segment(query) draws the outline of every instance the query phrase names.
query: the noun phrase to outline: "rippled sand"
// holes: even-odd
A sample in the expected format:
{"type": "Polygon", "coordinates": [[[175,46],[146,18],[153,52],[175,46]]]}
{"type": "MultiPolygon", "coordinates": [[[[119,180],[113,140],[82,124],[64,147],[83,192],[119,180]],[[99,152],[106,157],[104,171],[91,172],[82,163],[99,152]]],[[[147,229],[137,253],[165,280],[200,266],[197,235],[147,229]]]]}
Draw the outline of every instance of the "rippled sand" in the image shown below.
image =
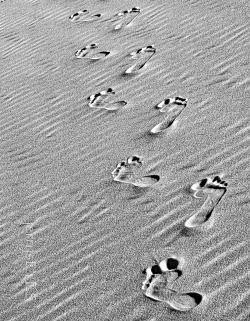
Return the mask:
{"type": "Polygon", "coordinates": [[[249,300],[249,207],[250,113],[249,109],[250,89],[249,46],[250,6],[248,1],[225,0],[125,1],[100,0],[72,1],[5,0],[0,2],[0,21],[1,85],[0,89],[1,167],[1,281],[0,319],[6,321],[64,321],[68,320],[101,321],[180,321],[246,321],[250,319],[249,300]],[[177,312],[160,302],[155,302],[145,297],[141,289],[144,278],[142,270],[153,264],[154,259],[163,260],[172,255],[183,258],[182,275],[173,285],[177,293],[196,292],[203,294],[202,303],[189,312],[177,312]],[[202,179],[221,175],[228,184],[227,191],[213,210],[211,224],[204,230],[185,230],[184,223],[204,206],[205,197],[194,198],[190,191],[191,186],[202,179]],[[142,155],[144,159],[143,174],[160,176],[159,182],[152,187],[144,188],[114,181],[111,174],[117,164],[131,155],[142,155]],[[158,135],[150,135],[150,131],[167,116],[154,107],[168,97],[185,97],[188,103],[171,125],[158,135]],[[127,102],[115,110],[89,107],[87,97],[112,87],[117,101],[127,102]],[[130,54],[145,46],[155,46],[156,52],[141,69],[127,75],[123,73],[135,62],[130,54]],[[75,52],[90,44],[98,44],[98,50],[111,53],[102,59],[76,59],[75,52]],[[112,22],[116,13],[137,6],[142,12],[128,25],[113,29],[119,24],[112,22]],[[69,16],[87,8],[90,21],[70,21],[69,16]]]}

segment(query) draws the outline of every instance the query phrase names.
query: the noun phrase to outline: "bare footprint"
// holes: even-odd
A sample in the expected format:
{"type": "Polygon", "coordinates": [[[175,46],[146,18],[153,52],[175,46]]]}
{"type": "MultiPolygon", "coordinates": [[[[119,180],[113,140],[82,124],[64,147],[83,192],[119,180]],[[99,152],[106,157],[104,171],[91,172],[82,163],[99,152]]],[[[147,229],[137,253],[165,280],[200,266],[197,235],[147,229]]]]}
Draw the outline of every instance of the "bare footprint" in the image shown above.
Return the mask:
{"type": "MultiPolygon", "coordinates": [[[[202,180],[192,185],[191,188],[194,192],[194,197],[198,198],[196,194],[201,193],[208,195],[206,199],[199,211],[198,211],[185,222],[185,227],[192,228],[201,226],[209,220],[212,221],[211,218],[212,213],[215,207],[219,202],[227,190],[227,183],[220,178],[220,176],[215,176],[213,179],[209,177],[202,180]]],[[[210,225],[209,227],[211,227],[211,223],[210,225]]]]}
{"type": "Polygon", "coordinates": [[[75,52],[75,55],[77,59],[83,58],[93,60],[99,60],[104,58],[111,53],[108,51],[98,51],[98,45],[96,44],[90,44],[75,52]]]}
{"type": "Polygon", "coordinates": [[[113,180],[116,181],[123,183],[131,184],[135,186],[144,188],[146,187],[150,187],[155,184],[161,179],[158,175],[152,175],[142,176],[142,177],[138,175],[134,172],[135,167],[142,166],[142,157],[140,156],[135,155],[130,157],[125,161],[120,162],[116,167],[114,171],[112,172],[113,180]]]}
{"type": "Polygon", "coordinates": [[[129,25],[140,13],[140,8],[138,7],[133,7],[133,8],[126,10],[120,12],[116,14],[109,19],[109,21],[114,29],[115,30],[119,30],[124,27],[129,25]]]}
{"type": "Polygon", "coordinates": [[[179,293],[169,288],[169,286],[166,274],[165,273],[159,275],[154,278],[150,285],[147,289],[144,294],[152,300],[167,303],[169,307],[175,310],[184,312],[189,311],[196,307],[201,303],[203,298],[201,294],[195,292],[179,293]]]}
{"type": "Polygon", "coordinates": [[[133,52],[129,55],[132,57],[130,58],[135,60],[134,64],[127,69],[124,73],[125,74],[132,74],[143,68],[150,59],[152,58],[156,51],[156,49],[154,46],[150,45],[149,46],[138,49],[136,52],[133,52]]]}
{"type": "Polygon", "coordinates": [[[174,283],[173,282],[182,275],[182,271],[179,269],[177,269],[179,264],[179,261],[175,258],[170,258],[163,260],[160,262],[156,262],[156,264],[150,267],[146,268],[143,272],[146,276],[146,280],[143,281],[142,290],[146,290],[150,285],[154,277],[159,274],[163,274],[167,275],[167,278],[168,284],[174,283]],[[168,273],[168,274],[165,273],[169,272],[168,273]]]}
{"type": "Polygon", "coordinates": [[[128,104],[127,103],[126,101],[114,101],[110,100],[111,96],[115,95],[115,91],[111,88],[106,89],[108,90],[104,90],[96,94],[90,96],[86,99],[89,101],[88,106],[92,108],[96,108],[105,109],[111,111],[118,110],[128,104]]]}
{"type": "Polygon", "coordinates": [[[169,98],[163,101],[155,107],[160,108],[160,111],[166,113],[164,116],[164,121],[163,121],[152,128],[150,132],[153,134],[157,134],[160,133],[170,127],[186,106],[187,104],[187,100],[183,98],[179,97],[174,97],[176,98],[169,98]]]}

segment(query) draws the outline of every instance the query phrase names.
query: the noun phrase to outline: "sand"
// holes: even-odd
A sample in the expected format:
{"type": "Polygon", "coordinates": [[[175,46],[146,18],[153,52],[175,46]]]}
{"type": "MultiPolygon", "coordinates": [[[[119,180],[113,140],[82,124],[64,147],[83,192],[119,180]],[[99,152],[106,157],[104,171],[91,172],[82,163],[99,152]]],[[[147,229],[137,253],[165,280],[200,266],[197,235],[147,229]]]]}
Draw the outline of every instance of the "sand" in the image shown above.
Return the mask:
{"type": "Polygon", "coordinates": [[[245,321],[250,320],[249,267],[249,204],[250,115],[249,106],[250,89],[249,46],[250,6],[248,1],[225,0],[119,1],[6,0],[0,3],[1,93],[0,99],[1,153],[1,282],[0,321],[57,321],[61,320],[94,321],[140,321],[178,321],[245,321]],[[197,292],[203,295],[202,303],[188,312],[173,311],[163,302],[155,302],[146,297],[141,289],[144,278],[142,270],[153,264],[153,259],[163,260],[172,255],[183,258],[182,275],[174,285],[174,290],[180,292],[197,292]],[[220,174],[228,184],[226,193],[213,210],[213,224],[206,229],[183,232],[184,223],[202,207],[205,198],[194,198],[189,187],[202,179],[220,174]],[[143,175],[160,175],[160,181],[151,187],[143,188],[114,181],[111,174],[117,164],[131,155],[143,155],[143,175]],[[156,135],[149,135],[150,130],[163,120],[164,114],[153,108],[165,99],[177,96],[185,97],[188,103],[170,127],[156,135]],[[110,87],[115,90],[115,100],[128,102],[116,111],[89,107],[86,98],[110,87]],[[131,65],[130,53],[150,45],[155,46],[156,52],[143,68],[130,75],[123,74],[131,65]],[[140,7],[141,12],[128,26],[113,31],[108,19],[118,12],[135,6],[140,7]],[[75,52],[95,42],[101,51],[109,51],[110,55],[100,60],[76,59],[75,52]],[[89,9],[89,17],[101,13],[101,17],[91,22],[70,21],[69,16],[83,9],[89,9]]]}

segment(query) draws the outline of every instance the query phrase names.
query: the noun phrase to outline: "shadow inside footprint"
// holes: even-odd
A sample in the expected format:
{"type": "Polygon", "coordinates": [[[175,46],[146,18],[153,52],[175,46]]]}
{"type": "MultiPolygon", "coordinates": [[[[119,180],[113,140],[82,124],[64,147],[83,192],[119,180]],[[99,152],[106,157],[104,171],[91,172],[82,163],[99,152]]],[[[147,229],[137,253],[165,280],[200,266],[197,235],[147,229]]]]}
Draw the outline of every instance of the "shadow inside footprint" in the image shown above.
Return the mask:
{"type": "Polygon", "coordinates": [[[214,209],[211,209],[211,211],[206,213],[204,217],[204,223],[206,223],[210,218],[214,209]]]}
{"type": "Polygon", "coordinates": [[[179,265],[179,261],[176,259],[172,258],[168,258],[167,261],[167,267],[169,270],[173,269],[177,269],[178,265],[179,265]]]}

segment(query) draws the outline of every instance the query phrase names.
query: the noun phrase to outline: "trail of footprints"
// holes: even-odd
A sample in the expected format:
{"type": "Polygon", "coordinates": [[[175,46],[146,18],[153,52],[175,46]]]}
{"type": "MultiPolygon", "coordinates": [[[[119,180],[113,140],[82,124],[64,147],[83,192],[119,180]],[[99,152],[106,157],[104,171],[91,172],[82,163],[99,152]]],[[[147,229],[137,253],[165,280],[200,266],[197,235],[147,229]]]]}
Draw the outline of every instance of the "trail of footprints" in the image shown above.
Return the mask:
{"type": "MultiPolygon", "coordinates": [[[[170,308],[180,311],[188,311],[196,307],[202,302],[203,298],[202,294],[195,292],[191,292],[179,293],[173,289],[173,283],[183,275],[181,262],[175,257],[170,257],[154,264],[143,271],[146,277],[142,284],[142,290],[145,296],[155,301],[165,302],[170,308]]],[[[187,219],[184,223],[185,228],[193,230],[205,230],[212,227],[215,219],[212,214],[216,206],[227,191],[227,182],[223,180],[219,175],[212,177],[207,177],[193,184],[190,188],[194,198],[205,198],[204,202],[200,209],[187,219]]],[[[160,180],[160,176],[156,174],[148,175],[143,169],[144,161],[142,156],[134,155],[128,157],[117,164],[112,172],[113,181],[116,182],[135,186],[139,188],[150,188],[157,184],[160,180]]],[[[177,118],[187,106],[187,99],[179,96],[166,98],[155,106],[163,116],[163,121],[154,126],[150,131],[151,134],[156,135],[164,131],[174,124],[177,118]]],[[[90,96],[87,99],[89,107],[103,109],[110,111],[120,110],[127,105],[127,101],[116,99],[116,93],[113,88],[108,88],[90,96]]],[[[153,56],[156,52],[156,48],[152,45],[148,45],[129,54],[130,66],[124,71],[124,75],[133,75],[140,71],[153,56]]],[[[105,20],[114,30],[119,30],[128,25],[140,14],[140,7],[133,7],[133,8],[122,11],[105,20]]],[[[82,58],[97,61],[101,60],[108,56],[110,51],[100,50],[97,44],[93,43],[87,45],[75,52],[76,59],[82,58]]],[[[73,22],[89,22],[100,20],[103,14],[92,14],[86,9],[73,14],[68,18],[73,22]]]]}
{"type": "MultiPolygon", "coordinates": [[[[142,272],[147,275],[142,284],[142,290],[147,297],[155,301],[165,302],[171,308],[180,311],[188,311],[196,307],[202,302],[203,296],[202,294],[195,292],[180,293],[172,289],[174,282],[182,276],[183,272],[179,265],[179,259],[171,257],[147,268],[142,272]]],[[[220,176],[208,177],[193,184],[190,188],[195,198],[201,198],[205,195],[205,201],[199,210],[184,222],[186,228],[195,229],[199,229],[207,225],[207,228],[211,228],[213,224],[212,213],[214,209],[227,191],[227,182],[223,180],[220,176]]]]}

